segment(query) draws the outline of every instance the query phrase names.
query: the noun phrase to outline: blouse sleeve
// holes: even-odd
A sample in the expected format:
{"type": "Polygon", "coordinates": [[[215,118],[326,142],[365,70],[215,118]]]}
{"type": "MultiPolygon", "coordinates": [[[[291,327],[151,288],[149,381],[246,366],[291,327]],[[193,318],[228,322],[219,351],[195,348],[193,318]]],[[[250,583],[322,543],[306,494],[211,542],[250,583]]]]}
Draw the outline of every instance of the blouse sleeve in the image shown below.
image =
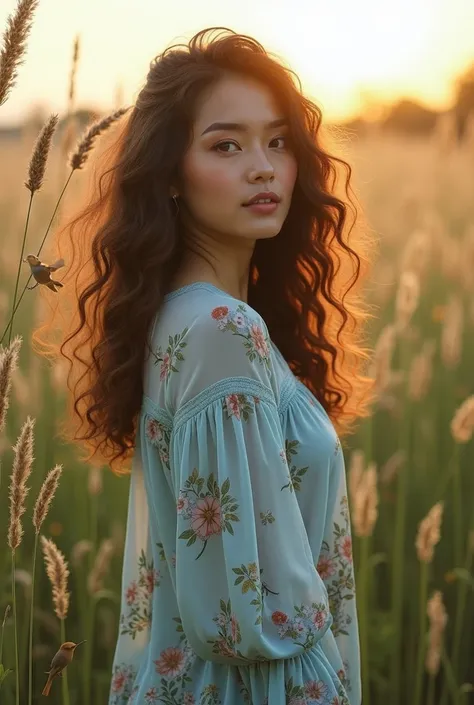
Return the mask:
{"type": "Polygon", "coordinates": [[[182,404],[170,385],[169,393],[176,406],[173,430],[170,441],[170,464],[177,505],[176,562],[176,591],[183,629],[193,649],[202,659],[239,665],[253,661],[291,658],[311,649],[330,627],[332,622],[326,591],[315,566],[308,538],[295,494],[280,490],[288,481],[289,471],[273,385],[267,335],[264,328],[254,331],[254,338],[204,323],[189,334],[186,350],[189,364],[184,360],[175,376],[180,378],[177,390],[188,390],[193,384],[193,394],[182,404]],[[214,377],[213,382],[199,391],[199,380],[214,377]]]}
{"type": "Polygon", "coordinates": [[[348,693],[350,705],[361,705],[360,654],[358,623],[356,606],[355,583],[352,549],[351,527],[344,458],[340,444],[338,444],[331,471],[328,500],[329,510],[326,517],[321,551],[318,561],[318,572],[322,577],[328,593],[330,609],[333,617],[331,631],[326,634],[322,644],[328,658],[332,663],[348,693]],[[336,665],[342,663],[342,669],[336,665]]]}

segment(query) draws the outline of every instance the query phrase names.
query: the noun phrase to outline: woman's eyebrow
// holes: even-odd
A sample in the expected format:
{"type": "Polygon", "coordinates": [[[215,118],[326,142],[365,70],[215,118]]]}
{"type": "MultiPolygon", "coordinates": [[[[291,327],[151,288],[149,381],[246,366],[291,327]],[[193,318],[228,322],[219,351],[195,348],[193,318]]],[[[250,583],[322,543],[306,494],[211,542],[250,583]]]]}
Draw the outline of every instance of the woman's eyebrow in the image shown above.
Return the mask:
{"type": "MultiPolygon", "coordinates": [[[[207,133],[212,131],[227,130],[231,130],[244,132],[248,131],[248,127],[242,123],[226,122],[214,122],[204,130],[201,136],[207,133]]],[[[270,122],[265,125],[265,129],[269,129],[283,126],[288,124],[286,118],[279,118],[270,122]]]]}

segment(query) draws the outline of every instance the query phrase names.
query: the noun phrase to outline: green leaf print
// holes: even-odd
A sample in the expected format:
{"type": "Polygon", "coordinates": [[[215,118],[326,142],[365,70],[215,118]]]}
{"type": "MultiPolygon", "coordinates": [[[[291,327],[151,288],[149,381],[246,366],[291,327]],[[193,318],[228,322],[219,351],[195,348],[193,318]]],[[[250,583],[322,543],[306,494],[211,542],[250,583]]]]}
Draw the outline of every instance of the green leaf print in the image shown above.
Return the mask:
{"type": "Polygon", "coordinates": [[[292,457],[298,454],[298,447],[300,442],[296,440],[290,441],[285,438],[285,450],[286,458],[289,468],[289,482],[281,487],[281,491],[289,487],[290,492],[301,490],[301,482],[302,478],[308,470],[309,466],[298,468],[294,465],[291,465],[292,457]]]}
{"type": "Polygon", "coordinates": [[[165,351],[163,351],[161,346],[158,347],[157,351],[152,353],[155,359],[153,364],[161,363],[160,376],[160,380],[166,379],[170,376],[171,372],[177,372],[179,371],[174,364],[175,361],[182,361],[185,359],[181,351],[183,349],[187,346],[187,342],[184,339],[189,330],[186,326],[181,333],[174,336],[169,335],[169,344],[165,351]]]}

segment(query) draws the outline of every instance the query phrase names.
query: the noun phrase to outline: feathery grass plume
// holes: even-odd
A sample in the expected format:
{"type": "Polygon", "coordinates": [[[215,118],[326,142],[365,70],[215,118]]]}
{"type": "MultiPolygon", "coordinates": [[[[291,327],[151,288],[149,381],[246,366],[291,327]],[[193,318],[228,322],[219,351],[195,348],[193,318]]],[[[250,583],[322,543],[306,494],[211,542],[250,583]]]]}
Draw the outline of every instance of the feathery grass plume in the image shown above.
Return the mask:
{"type": "Polygon", "coordinates": [[[394,324],[388,324],[382,330],[377,340],[371,365],[370,376],[375,380],[374,393],[380,398],[390,384],[391,372],[391,364],[396,338],[396,330],[394,324]]]}
{"type": "Polygon", "coordinates": [[[35,504],[33,514],[33,523],[36,533],[38,534],[47,515],[52,501],[58,488],[60,477],[63,469],[62,465],[58,464],[51,470],[49,472],[42,485],[35,504]]]}
{"type": "Polygon", "coordinates": [[[424,519],[420,522],[416,539],[416,548],[418,557],[421,562],[431,563],[434,555],[434,546],[440,541],[440,528],[444,505],[441,500],[433,506],[424,519]]]}
{"type": "Polygon", "coordinates": [[[89,469],[88,480],[88,491],[90,495],[97,495],[101,493],[103,486],[102,471],[100,467],[95,466],[91,465],[89,469]]]}
{"type": "Polygon", "coordinates": [[[395,303],[395,326],[398,331],[404,330],[410,322],[412,317],[418,306],[420,295],[420,283],[418,275],[413,270],[406,270],[401,273],[395,303]]]}
{"type": "Polygon", "coordinates": [[[43,181],[48,157],[51,147],[52,138],[57,126],[59,116],[56,114],[52,114],[47,122],[44,126],[36,142],[29,165],[29,175],[28,179],[25,183],[26,188],[33,194],[41,188],[43,181]]]}
{"type": "Polygon", "coordinates": [[[355,496],[358,488],[361,482],[365,467],[365,455],[363,449],[356,449],[352,452],[351,456],[348,474],[349,493],[351,504],[355,501],[355,496]]]}
{"type": "Polygon", "coordinates": [[[408,385],[408,395],[411,400],[419,401],[426,396],[433,376],[433,357],[436,350],[436,343],[433,339],[424,342],[422,349],[414,358],[410,367],[408,385]]]}
{"type": "MultiPolygon", "coordinates": [[[[35,530],[35,535],[33,559],[32,582],[32,598],[30,604],[29,654],[29,697],[28,704],[31,705],[32,701],[32,688],[33,678],[32,674],[33,652],[34,605],[35,578],[39,531],[47,515],[58,486],[60,476],[62,472],[62,465],[56,465],[48,474],[41,487],[34,507],[33,516],[33,523],[35,530]]],[[[61,598],[60,608],[62,613],[64,611],[63,598],[61,598]]]]}
{"type": "Polygon", "coordinates": [[[432,249],[432,243],[431,234],[429,230],[421,228],[417,228],[409,238],[402,254],[401,261],[401,271],[413,271],[421,278],[426,271],[429,263],[432,249]]]}
{"type": "Polygon", "coordinates": [[[70,165],[73,170],[80,169],[84,166],[91,151],[95,140],[99,135],[108,129],[127,112],[131,108],[121,108],[113,113],[93,123],[87,130],[83,138],[77,146],[70,160],[70,165]]]}
{"type": "Polygon", "coordinates": [[[23,56],[26,50],[25,43],[31,28],[33,18],[33,14],[37,7],[39,0],[19,0],[14,14],[8,17],[7,22],[7,28],[4,33],[3,38],[3,46],[0,56],[0,106],[5,103],[17,77],[17,67],[23,63],[23,56]]]}
{"type": "Polygon", "coordinates": [[[353,521],[355,534],[360,537],[366,537],[372,535],[378,514],[377,472],[375,463],[371,462],[363,474],[355,494],[355,500],[353,506],[353,521]]]}
{"type": "Polygon", "coordinates": [[[14,452],[13,471],[11,476],[10,493],[10,521],[8,533],[8,542],[9,546],[12,551],[16,550],[20,544],[23,534],[23,530],[21,524],[21,518],[26,509],[25,502],[29,489],[25,485],[31,473],[33,460],[33,445],[34,439],[33,432],[35,420],[27,416],[27,419],[23,426],[19,437],[17,443],[13,448],[14,452]]]}
{"type": "Polygon", "coordinates": [[[18,365],[18,361],[19,353],[22,342],[22,336],[16,336],[11,343],[9,347],[0,349],[0,433],[2,433],[5,427],[7,411],[9,407],[9,400],[12,383],[12,375],[18,365]]]}
{"type": "Polygon", "coordinates": [[[403,449],[399,449],[387,460],[380,470],[380,482],[385,485],[388,485],[397,475],[400,469],[403,465],[406,459],[406,453],[403,449]]]}
{"type": "Polygon", "coordinates": [[[93,566],[87,580],[88,591],[92,595],[102,589],[103,579],[108,572],[110,564],[110,561],[115,549],[113,542],[109,539],[104,539],[101,543],[93,566]]]}
{"type": "Polygon", "coordinates": [[[443,602],[443,597],[441,591],[435,591],[427,605],[427,612],[430,624],[429,635],[429,644],[425,662],[426,670],[430,675],[434,676],[438,673],[440,664],[443,636],[448,619],[446,611],[443,602]]]}
{"type": "Polygon", "coordinates": [[[64,556],[53,541],[47,538],[42,535],[40,538],[42,545],[45,562],[46,571],[52,586],[52,591],[54,610],[57,616],[61,620],[66,619],[69,605],[69,600],[70,594],[67,590],[67,581],[69,574],[68,566],[64,556]]]}
{"type": "Polygon", "coordinates": [[[452,369],[458,365],[461,357],[462,351],[463,317],[464,318],[463,304],[461,298],[457,295],[451,294],[447,307],[441,337],[441,357],[444,364],[447,368],[452,369]]]}
{"type": "Polygon", "coordinates": [[[450,427],[453,438],[458,443],[468,443],[472,437],[474,430],[474,395],[472,395],[465,399],[465,400],[456,411],[451,422],[450,427]]]}
{"type": "Polygon", "coordinates": [[[80,42],[80,36],[76,35],[74,42],[73,55],[72,65],[69,84],[69,92],[68,101],[69,109],[71,109],[74,103],[75,97],[75,89],[76,75],[79,58],[80,42]]]}
{"type": "Polygon", "coordinates": [[[93,545],[91,541],[86,539],[82,539],[74,544],[71,553],[71,564],[77,569],[82,563],[83,557],[92,551],[93,545]]]}

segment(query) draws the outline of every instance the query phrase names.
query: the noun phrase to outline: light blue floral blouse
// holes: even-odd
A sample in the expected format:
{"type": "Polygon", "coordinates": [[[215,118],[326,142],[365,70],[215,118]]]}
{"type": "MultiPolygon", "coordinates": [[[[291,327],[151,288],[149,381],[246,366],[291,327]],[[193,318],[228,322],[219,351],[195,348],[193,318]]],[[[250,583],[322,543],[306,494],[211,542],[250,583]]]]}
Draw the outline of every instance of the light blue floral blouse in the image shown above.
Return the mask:
{"type": "Polygon", "coordinates": [[[350,524],[344,461],[339,439],[322,405],[294,375],[271,339],[263,319],[252,307],[206,282],[193,283],[167,295],[151,329],[144,367],[144,392],[132,468],[123,571],[121,615],[108,705],[244,705],[361,705],[359,646],[350,524]]]}

